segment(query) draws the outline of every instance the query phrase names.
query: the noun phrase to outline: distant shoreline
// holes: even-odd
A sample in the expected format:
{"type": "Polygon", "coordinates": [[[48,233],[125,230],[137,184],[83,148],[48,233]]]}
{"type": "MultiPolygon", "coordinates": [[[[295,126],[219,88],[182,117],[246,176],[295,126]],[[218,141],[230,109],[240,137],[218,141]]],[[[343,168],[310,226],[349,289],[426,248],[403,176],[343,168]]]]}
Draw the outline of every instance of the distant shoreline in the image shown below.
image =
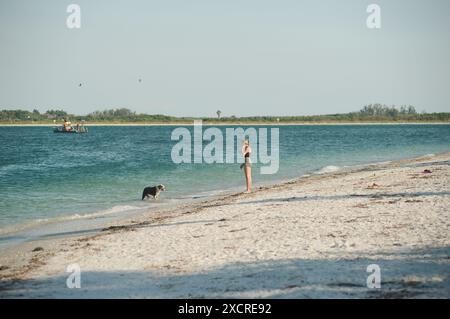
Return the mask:
{"type": "MultiPolygon", "coordinates": [[[[450,125],[450,122],[440,122],[432,121],[428,122],[424,121],[416,122],[394,122],[390,121],[386,122],[312,122],[290,122],[286,123],[270,122],[216,122],[204,121],[201,123],[205,126],[253,126],[251,125],[260,126],[290,126],[327,125],[450,125]]],[[[193,125],[193,121],[191,122],[171,122],[167,123],[163,122],[149,123],[142,123],[126,122],[122,123],[106,122],[99,122],[85,123],[84,126],[186,126],[193,125]]],[[[16,123],[12,124],[6,123],[0,123],[0,127],[23,127],[27,126],[32,127],[51,127],[60,126],[60,123],[16,123]]]]}

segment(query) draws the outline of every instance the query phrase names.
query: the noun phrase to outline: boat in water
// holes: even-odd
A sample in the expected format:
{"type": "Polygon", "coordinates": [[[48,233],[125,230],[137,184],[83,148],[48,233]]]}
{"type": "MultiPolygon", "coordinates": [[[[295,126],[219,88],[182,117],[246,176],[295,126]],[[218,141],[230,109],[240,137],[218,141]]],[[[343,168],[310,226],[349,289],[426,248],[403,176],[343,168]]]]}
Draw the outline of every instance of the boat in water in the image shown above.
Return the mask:
{"type": "Polygon", "coordinates": [[[53,131],[55,132],[53,133],[61,133],[76,134],[87,133],[88,131],[87,127],[84,126],[84,124],[77,124],[74,126],[73,127],[70,121],[64,120],[64,121],[63,125],[59,127],[55,127],[53,131]]]}

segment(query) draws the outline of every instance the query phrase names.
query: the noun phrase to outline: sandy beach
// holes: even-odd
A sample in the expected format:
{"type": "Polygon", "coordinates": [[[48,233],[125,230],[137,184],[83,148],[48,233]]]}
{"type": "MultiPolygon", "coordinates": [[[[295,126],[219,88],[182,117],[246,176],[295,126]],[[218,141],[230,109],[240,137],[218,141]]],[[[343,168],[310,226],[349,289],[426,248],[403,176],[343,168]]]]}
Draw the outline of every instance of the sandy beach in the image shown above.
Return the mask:
{"type": "Polygon", "coordinates": [[[285,183],[261,188],[250,194],[237,193],[206,201],[143,214],[120,223],[109,224],[96,234],[25,243],[2,251],[0,258],[0,297],[5,298],[450,298],[450,153],[435,156],[405,160],[301,178],[285,183]],[[366,282],[369,274],[366,267],[372,264],[378,265],[381,270],[381,289],[369,289],[366,282]],[[81,272],[81,288],[67,289],[68,265],[79,265],[81,272]]]}

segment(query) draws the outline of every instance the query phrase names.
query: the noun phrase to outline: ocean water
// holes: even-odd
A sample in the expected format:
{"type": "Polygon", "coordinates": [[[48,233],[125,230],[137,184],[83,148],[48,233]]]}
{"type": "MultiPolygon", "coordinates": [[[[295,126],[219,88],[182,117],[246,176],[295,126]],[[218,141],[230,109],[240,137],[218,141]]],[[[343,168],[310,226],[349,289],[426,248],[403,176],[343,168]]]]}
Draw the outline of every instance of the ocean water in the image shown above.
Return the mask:
{"type": "MultiPolygon", "coordinates": [[[[76,218],[84,216],[100,216],[129,210],[146,208],[158,205],[153,201],[141,202],[142,189],[150,185],[165,184],[167,191],[162,194],[160,203],[172,203],[210,196],[226,190],[240,191],[245,189],[245,180],[238,164],[174,164],[171,159],[172,146],[177,142],[171,140],[171,134],[175,127],[167,126],[90,126],[88,134],[54,134],[51,127],[0,127],[0,229],[11,226],[63,218],[76,218]]],[[[279,126],[280,140],[279,150],[280,166],[277,175],[260,175],[260,164],[253,164],[253,179],[256,184],[271,183],[304,175],[334,171],[347,167],[440,153],[450,151],[450,125],[329,125],[323,126],[279,126]]],[[[219,127],[222,131],[225,137],[225,127],[219,127]]]]}

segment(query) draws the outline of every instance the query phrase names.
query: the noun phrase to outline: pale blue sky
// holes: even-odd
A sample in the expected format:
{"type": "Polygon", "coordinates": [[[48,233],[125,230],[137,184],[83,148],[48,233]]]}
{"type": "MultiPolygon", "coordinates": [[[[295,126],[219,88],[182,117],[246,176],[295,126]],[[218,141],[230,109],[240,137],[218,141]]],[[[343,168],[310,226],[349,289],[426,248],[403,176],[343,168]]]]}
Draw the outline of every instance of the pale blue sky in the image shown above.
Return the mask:
{"type": "Polygon", "coordinates": [[[450,91],[450,0],[421,1],[415,0],[376,1],[346,0],[271,0],[166,0],[162,1],[73,0],[69,1],[53,0],[0,0],[0,108],[40,109],[61,108],[73,113],[84,114],[98,109],[127,107],[139,112],[194,116],[215,116],[216,109],[221,109],[224,115],[292,115],[338,113],[356,110],[367,103],[413,104],[421,111],[449,111],[450,91]],[[80,4],[82,12],[82,29],[66,29],[66,7],[72,3],[80,4]],[[381,6],[382,27],[379,31],[366,28],[366,7],[374,2],[381,6]]]}

